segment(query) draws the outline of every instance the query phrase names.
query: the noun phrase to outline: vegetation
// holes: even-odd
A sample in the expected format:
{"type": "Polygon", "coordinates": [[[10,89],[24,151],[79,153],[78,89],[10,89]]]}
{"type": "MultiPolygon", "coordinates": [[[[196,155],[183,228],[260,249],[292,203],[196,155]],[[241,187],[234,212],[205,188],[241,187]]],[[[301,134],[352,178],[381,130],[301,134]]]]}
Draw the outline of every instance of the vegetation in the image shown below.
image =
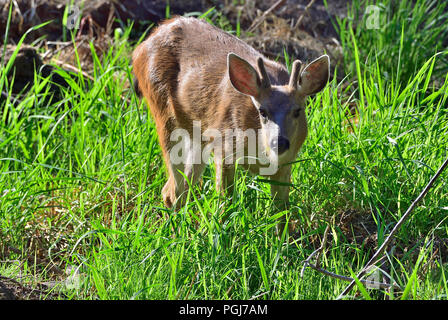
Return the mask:
{"type": "MultiPolygon", "coordinates": [[[[97,58],[93,44],[94,69],[91,80],[83,72],[70,73],[58,67],[57,73],[70,84],[60,98],[49,100],[50,90],[49,79],[36,74],[33,88],[19,97],[12,97],[7,76],[8,66],[3,60],[0,75],[0,90],[10,93],[0,107],[0,274],[34,285],[53,281],[51,292],[64,299],[335,299],[348,284],[306,268],[301,278],[302,263],[319,245],[325,229],[330,226],[327,250],[320,260],[326,270],[348,276],[356,275],[448,155],[448,69],[442,43],[447,34],[445,3],[417,0],[412,9],[409,1],[404,1],[393,10],[393,0],[385,0],[381,6],[385,15],[381,29],[365,31],[361,23],[354,29],[355,14],[366,3],[356,0],[346,20],[336,21],[343,47],[345,69],[334,72],[348,75],[339,83],[336,76],[324,90],[309,100],[307,110],[310,133],[293,169],[290,212],[276,212],[269,194],[269,182],[239,169],[232,202],[219,197],[214,188],[214,167],[207,168],[201,183],[190,187],[188,203],[177,213],[162,206],[161,191],[166,178],[154,124],[144,103],[137,98],[132,89],[132,73],[129,56],[135,45],[127,40],[132,27],[117,35],[115,43],[102,58],[97,58]],[[286,214],[295,226],[296,236],[288,240],[285,234],[280,240],[275,234],[276,219],[286,214]]],[[[448,202],[447,174],[445,172],[402,228],[387,259],[388,273],[403,290],[399,292],[369,289],[358,283],[349,298],[371,299],[446,299],[448,292],[447,276],[448,202]]]]}

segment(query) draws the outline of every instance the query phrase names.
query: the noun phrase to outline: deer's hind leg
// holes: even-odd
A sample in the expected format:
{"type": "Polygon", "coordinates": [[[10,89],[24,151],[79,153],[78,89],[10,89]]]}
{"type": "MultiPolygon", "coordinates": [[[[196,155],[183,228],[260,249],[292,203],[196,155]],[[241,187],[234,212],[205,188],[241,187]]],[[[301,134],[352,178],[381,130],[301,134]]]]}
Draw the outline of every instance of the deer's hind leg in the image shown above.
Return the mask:
{"type": "Polygon", "coordinates": [[[170,208],[174,205],[176,198],[176,184],[175,171],[171,163],[170,153],[171,143],[170,138],[172,133],[176,128],[176,124],[175,117],[166,113],[161,113],[154,100],[149,102],[151,113],[155,121],[158,138],[161,149],[164,162],[168,175],[168,179],[162,190],[162,196],[165,206],[170,208]]]}
{"type": "Polygon", "coordinates": [[[192,142],[186,130],[181,130],[185,134],[179,142],[171,148],[167,158],[167,165],[169,173],[169,178],[163,190],[163,197],[166,206],[178,208],[184,205],[188,189],[188,182],[193,186],[201,176],[206,164],[202,162],[201,155],[201,148],[194,148],[191,142],[192,142]]]}

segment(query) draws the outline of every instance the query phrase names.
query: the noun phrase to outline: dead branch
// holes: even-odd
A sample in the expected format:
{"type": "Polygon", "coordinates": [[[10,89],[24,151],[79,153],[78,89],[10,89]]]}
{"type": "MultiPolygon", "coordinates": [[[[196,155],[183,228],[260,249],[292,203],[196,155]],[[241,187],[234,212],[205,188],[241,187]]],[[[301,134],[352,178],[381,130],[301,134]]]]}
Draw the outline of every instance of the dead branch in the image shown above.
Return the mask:
{"type": "MultiPolygon", "coordinates": [[[[393,288],[396,289],[401,290],[401,287],[394,283],[390,284],[382,282],[371,281],[369,280],[360,279],[359,281],[365,285],[376,288],[387,289],[393,288]]],[[[316,271],[337,279],[345,281],[355,281],[353,278],[337,274],[326,270],[310,263],[306,264],[308,266],[316,271]]]]}
{"type": "Polygon", "coordinates": [[[300,27],[302,21],[305,14],[307,14],[308,11],[310,7],[314,4],[315,0],[311,0],[307,6],[305,8],[304,12],[302,14],[298,19],[295,25],[294,24],[294,29],[298,28],[299,27],[300,27]]]}
{"type": "MultiPolygon", "coordinates": [[[[410,206],[402,217],[397,223],[389,235],[380,247],[373,256],[367,263],[357,276],[358,279],[362,277],[365,274],[369,267],[378,262],[379,258],[383,253],[391,241],[398,230],[404,222],[408,218],[419,201],[422,200],[437,179],[448,165],[448,157],[440,167],[436,173],[429,182],[423,190],[410,206]]],[[[339,299],[348,294],[355,284],[354,279],[351,282],[339,296],[339,299]]]]}
{"type": "Polygon", "coordinates": [[[64,62],[56,59],[53,59],[53,60],[56,64],[60,65],[66,69],[68,70],[76,73],[79,72],[85,77],[92,81],[94,81],[94,78],[87,73],[70,64],[64,62]]]}
{"type": "Polygon", "coordinates": [[[301,271],[300,276],[303,277],[304,271],[306,267],[310,265],[310,262],[313,257],[317,254],[318,256],[316,260],[316,266],[319,267],[320,263],[319,261],[320,253],[324,250],[326,245],[328,232],[330,228],[330,224],[328,224],[324,233],[323,239],[319,248],[312,252],[309,256],[304,262],[304,265],[301,271]]]}
{"type": "MultiPolygon", "coordinates": [[[[303,277],[305,268],[309,267],[319,272],[334,278],[345,281],[354,281],[354,279],[350,277],[343,276],[326,270],[320,267],[320,254],[325,250],[327,241],[328,233],[330,229],[330,225],[329,223],[324,233],[323,239],[321,244],[319,248],[312,252],[308,258],[304,261],[304,265],[299,276],[303,277]],[[316,260],[316,264],[310,263],[311,259],[317,254],[316,260]]],[[[360,280],[360,282],[371,287],[384,289],[388,289],[392,288],[401,290],[401,288],[397,285],[395,283],[391,284],[386,283],[367,280],[360,280]]]]}
{"type": "Polygon", "coordinates": [[[268,10],[263,13],[263,15],[258,18],[254,20],[250,27],[249,27],[247,32],[253,32],[266,18],[270,13],[278,9],[278,8],[286,3],[286,0],[279,0],[271,6],[268,10]]]}

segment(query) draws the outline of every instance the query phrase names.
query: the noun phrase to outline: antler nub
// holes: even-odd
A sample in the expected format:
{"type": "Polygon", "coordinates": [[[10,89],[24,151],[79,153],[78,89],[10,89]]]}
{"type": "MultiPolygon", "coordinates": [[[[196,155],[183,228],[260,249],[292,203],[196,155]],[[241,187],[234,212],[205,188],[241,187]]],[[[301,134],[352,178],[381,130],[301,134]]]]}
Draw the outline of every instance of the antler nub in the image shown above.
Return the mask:
{"type": "Polygon", "coordinates": [[[263,60],[260,56],[257,60],[257,64],[261,77],[261,83],[264,88],[269,88],[271,85],[270,80],[264,65],[263,60]]]}
{"type": "Polygon", "coordinates": [[[295,90],[297,90],[299,84],[298,81],[299,76],[302,63],[300,60],[295,60],[293,63],[291,75],[289,83],[289,86],[295,90]]]}

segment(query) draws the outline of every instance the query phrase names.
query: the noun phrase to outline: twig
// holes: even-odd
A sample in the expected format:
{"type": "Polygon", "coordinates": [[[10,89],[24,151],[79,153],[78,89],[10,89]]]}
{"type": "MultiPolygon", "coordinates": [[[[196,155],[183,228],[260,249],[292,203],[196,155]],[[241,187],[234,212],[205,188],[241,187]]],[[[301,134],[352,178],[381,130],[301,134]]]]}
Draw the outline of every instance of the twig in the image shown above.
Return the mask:
{"type": "MultiPolygon", "coordinates": [[[[190,285],[190,286],[186,295],[185,300],[187,300],[189,295],[194,283],[194,279],[195,280],[197,275],[199,271],[198,269],[195,274],[192,278],[190,285]]],[[[179,295],[177,297],[179,300],[179,295]]],[[[180,295],[180,292],[179,293],[180,295]]]]}
{"type": "Polygon", "coordinates": [[[318,256],[316,260],[316,266],[319,267],[319,261],[320,253],[324,250],[326,245],[328,232],[330,228],[330,225],[328,224],[326,229],[324,232],[324,234],[322,242],[319,248],[312,252],[304,262],[304,265],[301,271],[300,276],[303,277],[304,271],[306,267],[310,265],[310,262],[314,255],[318,254],[318,256]]]}
{"type": "MultiPolygon", "coordinates": [[[[320,260],[320,254],[324,251],[326,246],[328,233],[330,229],[330,225],[328,225],[324,233],[322,242],[320,247],[311,253],[309,257],[304,261],[304,265],[299,276],[303,277],[305,268],[309,267],[319,272],[334,278],[345,281],[354,281],[354,279],[350,277],[343,276],[326,270],[320,267],[319,258],[320,260]],[[316,264],[309,263],[311,260],[317,253],[316,264]]],[[[371,287],[377,288],[388,289],[392,288],[401,289],[398,285],[379,282],[367,280],[360,280],[360,282],[371,287]]]]}
{"type": "Polygon", "coordinates": [[[304,11],[300,17],[298,19],[295,25],[294,24],[294,29],[298,28],[300,25],[302,21],[304,16],[308,11],[310,7],[314,4],[315,0],[311,0],[307,6],[305,7],[304,11]]]}
{"type": "MultiPolygon", "coordinates": [[[[448,164],[448,158],[447,158],[423,190],[410,206],[402,217],[397,223],[389,235],[380,247],[373,256],[359,273],[357,277],[358,279],[364,275],[369,267],[374,264],[379,260],[378,257],[383,254],[386,248],[392,240],[394,235],[400,227],[409,216],[420,200],[425,196],[436,180],[441,174],[448,164]]],[[[339,296],[339,299],[348,294],[355,284],[354,279],[345,289],[339,296]]]]}
{"type": "Polygon", "coordinates": [[[256,18],[248,29],[247,33],[248,32],[253,32],[265,19],[267,15],[276,10],[281,6],[285,4],[286,2],[286,0],[279,0],[271,6],[268,10],[263,13],[263,15],[258,18],[256,18]]]}
{"type": "Polygon", "coordinates": [[[45,60],[50,54],[52,58],[55,54],[69,46],[73,45],[73,42],[69,41],[67,42],[60,42],[54,41],[56,42],[49,42],[51,41],[47,42],[47,45],[60,45],[62,46],[53,51],[51,49],[44,53],[46,54],[42,55],[42,60],[45,60]]]}
{"type": "Polygon", "coordinates": [[[329,229],[330,231],[330,224],[328,224],[326,230],[324,232],[323,240],[321,246],[320,245],[321,250],[318,254],[316,260],[316,266],[319,267],[320,267],[320,257],[321,252],[325,251],[326,247],[327,240],[329,229]]]}
{"type": "Polygon", "coordinates": [[[267,294],[269,294],[269,291],[265,292],[264,292],[258,295],[252,297],[247,300],[255,300],[267,294]]]}
{"type": "Polygon", "coordinates": [[[85,77],[91,80],[91,81],[95,81],[95,79],[87,73],[84,71],[80,70],[74,66],[70,64],[64,62],[57,59],[53,59],[53,61],[57,64],[58,64],[71,71],[76,73],[79,72],[85,77]]]}
{"type": "MultiPolygon", "coordinates": [[[[385,289],[395,288],[396,289],[401,290],[401,287],[394,283],[392,284],[388,284],[383,282],[379,282],[361,279],[359,281],[364,284],[369,286],[370,287],[385,289]]],[[[314,270],[334,278],[345,281],[354,281],[354,279],[353,278],[337,274],[326,270],[309,263],[307,265],[314,270]]]]}

